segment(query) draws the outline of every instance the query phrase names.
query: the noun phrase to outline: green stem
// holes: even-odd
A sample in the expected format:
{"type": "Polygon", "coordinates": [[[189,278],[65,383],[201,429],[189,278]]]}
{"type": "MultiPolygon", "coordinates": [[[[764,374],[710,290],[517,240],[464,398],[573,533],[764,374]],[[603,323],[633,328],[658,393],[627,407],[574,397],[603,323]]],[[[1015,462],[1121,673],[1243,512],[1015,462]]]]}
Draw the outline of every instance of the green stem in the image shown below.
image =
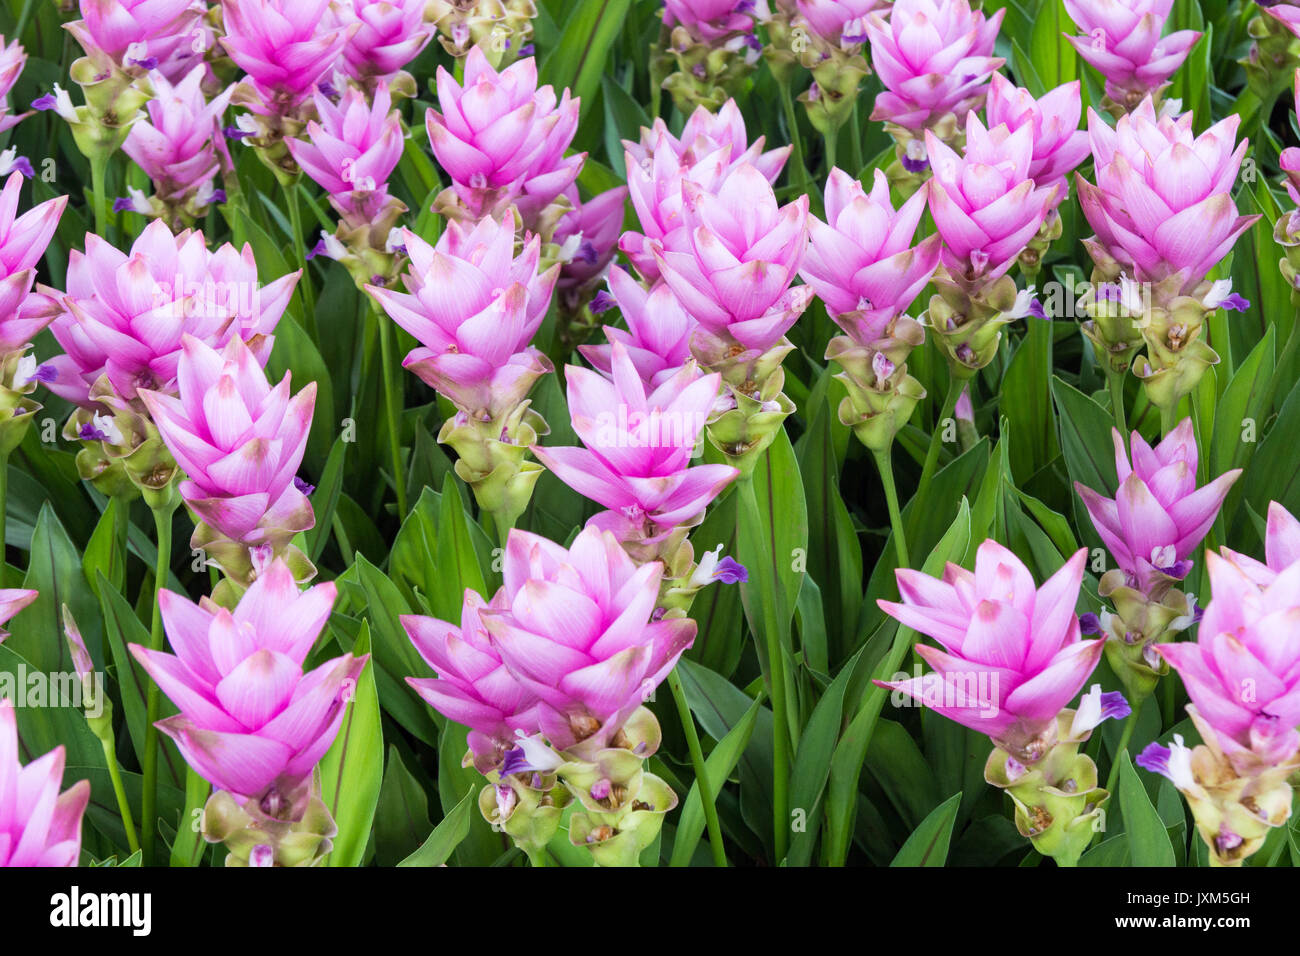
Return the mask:
{"type": "Polygon", "coordinates": [[[838,130],[834,130],[824,137],[826,172],[827,177],[829,177],[830,171],[837,166],[837,156],[838,130]]]}
{"type": "Polygon", "coordinates": [[[940,447],[943,441],[942,437],[945,421],[953,417],[956,403],[963,383],[953,374],[950,366],[947,393],[934,430],[917,487],[921,489],[927,488],[937,469],[940,447]]]}
{"type": "Polygon", "coordinates": [[[850,156],[853,167],[852,175],[857,178],[861,175],[864,165],[861,142],[862,138],[861,132],[862,128],[859,121],[859,107],[857,91],[854,92],[854,103],[852,108],[850,121],[851,137],[851,151],[850,156]]]}
{"type": "Polygon", "coordinates": [[[1177,426],[1177,400],[1169,406],[1160,405],[1161,429],[1162,437],[1167,436],[1177,426]]]}
{"type": "Polygon", "coordinates": [[[809,178],[793,100],[788,79],[779,82],[783,109],[792,147],[791,166],[793,171],[790,177],[791,182],[797,186],[799,192],[806,194],[810,191],[809,178]],[[793,182],[797,176],[797,183],[793,182]]]}
{"type": "Polygon", "coordinates": [[[141,849],[138,839],[129,802],[126,795],[111,736],[105,736],[101,741],[127,840],[129,849],[133,853],[141,849]]]}
{"type": "Polygon", "coordinates": [[[715,866],[725,868],[728,864],[715,802],[716,798],[710,781],[697,730],[680,677],[675,667],[668,675],[667,680],[674,697],[681,722],[687,738],[688,746],[704,812],[715,866]]]}
{"type": "Polygon", "coordinates": [[[306,248],[301,219],[301,200],[297,183],[291,190],[290,202],[288,203],[296,257],[302,268],[302,273],[299,285],[303,298],[305,314],[304,319],[304,327],[311,335],[313,341],[318,341],[317,327],[315,313],[315,298],[306,255],[306,248]]]}
{"type": "Polygon", "coordinates": [[[882,450],[872,450],[884,488],[899,568],[909,568],[910,564],[905,534],[892,467],[892,446],[882,450]]]}
{"type": "MultiPolygon", "coordinates": [[[[34,4],[34,0],[25,0],[12,35],[13,39],[20,39],[25,31],[27,24],[30,19],[34,4]]],[[[25,45],[30,49],[32,45],[29,43],[25,45]]]]}
{"type": "Polygon", "coordinates": [[[93,211],[96,234],[102,238],[107,239],[107,209],[106,176],[109,157],[103,150],[99,150],[89,157],[92,175],[93,211]]]}
{"type": "Polygon", "coordinates": [[[379,328],[384,399],[386,416],[388,420],[388,442],[397,500],[399,521],[405,518],[408,504],[406,483],[401,456],[401,423],[398,392],[401,385],[394,366],[393,330],[389,321],[381,316],[377,306],[372,311],[379,328]]]}
{"type": "MultiPolygon", "coordinates": [[[[787,853],[790,821],[789,802],[789,775],[791,746],[783,650],[775,604],[778,586],[768,565],[760,561],[756,573],[755,596],[760,609],[762,636],[766,652],[767,676],[773,712],[773,806],[774,840],[777,864],[784,860],[787,853]]],[[[758,504],[752,478],[747,476],[738,481],[741,507],[750,510],[755,520],[750,524],[757,524],[758,504]]]]}
{"type": "Polygon", "coordinates": [[[1114,754],[1106,785],[1107,792],[1113,794],[1117,783],[1121,763],[1119,757],[1128,747],[1134,733],[1143,702],[1139,700],[1125,721],[1120,740],[1114,754]]]}
{"type": "Polygon", "coordinates": [[[1121,436],[1127,441],[1128,434],[1124,396],[1124,373],[1113,370],[1107,365],[1107,375],[1111,398],[1115,425],[1121,436]]]}
{"type": "MultiPolygon", "coordinates": [[[[143,863],[149,866],[152,862],[157,829],[156,821],[159,732],[156,726],[161,707],[161,693],[156,683],[150,679],[147,694],[146,736],[142,766],[143,784],[142,811],[143,863]]],[[[164,633],[158,597],[165,583],[170,565],[171,547],[172,515],[176,506],[174,492],[168,488],[167,501],[150,505],[154,516],[158,549],[155,572],[152,626],[150,638],[150,649],[158,653],[164,647],[164,633]]]]}

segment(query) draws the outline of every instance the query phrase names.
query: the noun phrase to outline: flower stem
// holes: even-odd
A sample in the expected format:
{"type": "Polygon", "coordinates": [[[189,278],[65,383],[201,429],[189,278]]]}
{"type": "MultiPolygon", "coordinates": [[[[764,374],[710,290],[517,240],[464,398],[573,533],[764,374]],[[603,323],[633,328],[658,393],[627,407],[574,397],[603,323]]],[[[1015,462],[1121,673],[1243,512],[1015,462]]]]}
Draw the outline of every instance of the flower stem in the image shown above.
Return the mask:
{"type": "Polygon", "coordinates": [[[917,487],[921,489],[927,488],[937,469],[939,453],[945,421],[952,418],[962,385],[950,369],[947,393],[934,430],[917,487]]]}
{"type": "Polygon", "coordinates": [[[790,178],[793,184],[797,186],[799,192],[805,194],[811,191],[801,138],[788,78],[779,82],[783,109],[792,147],[792,166],[794,171],[790,178]]]}
{"type": "Polygon", "coordinates": [[[715,802],[716,798],[710,781],[697,730],[681,680],[675,667],[668,675],[667,680],[674,697],[682,725],[686,735],[697,785],[704,811],[715,866],[725,868],[728,864],[715,802]]]}
{"type": "Polygon", "coordinates": [[[1161,427],[1161,431],[1162,437],[1169,435],[1175,427],[1177,423],[1177,401],[1167,406],[1165,405],[1160,405],[1161,427]]]}
{"type": "Polygon", "coordinates": [[[874,450],[873,454],[880,474],[885,493],[895,545],[899,568],[910,568],[910,563],[905,534],[892,467],[892,445],[883,450],[874,450]]]}
{"type": "MultiPolygon", "coordinates": [[[[770,564],[759,561],[756,570],[755,595],[760,610],[762,635],[754,635],[764,642],[767,661],[767,676],[773,712],[773,806],[774,842],[778,864],[786,858],[790,822],[789,801],[789,779],[791,743],[784,667],[783,648],[775,606],[778,584],[770,564]]],[[[750,513],[754,525],[758,520],[759,507],[752,477],[747,476],[739,479],[740,507],[750,513]]]]}
{"type": "MultiPolygon", "coordinates": [[[[14,31],[11,36],[15,39],[20,39],[23,34],[30,19],[34,4],[34,0],[24,0],[14,31]]],[[[26,44],[29,48],[32,44],[26,44]]]]}
{"type": "Polygon", "coordinates": [[[92,176],[93,208],[96,235],[107,240],[107,211],[106,176],[109,157],[101,148],[89,157],[92,176]]]}
{"type": "Polygon", "coordinates": [[[407,490],[401,455],[401,410],[399,406],[399,392],[400,384],[394,365],[393,330],[389,321],[381,315],[377,306],[370,311],[379,325],[383,389],[386,416],[388,420],[388,439],[390,456],[397,501],[399,522],[407,515],[407,490]]]}
{"type": "Polygon", "coordinates": [[[130,806],[125,791],[111,736],[104,736],[101,740],[109,772],[130,851],[134,853],[141,849],[138,839],[130,806]]]}
{"type": "Polygon", "coordinates": [[[1126,422],[1126,414],[1124,398],[1124,373],[1113,370],[1107,365],[1107,375],[1112,404],[1112,410],[1116,427],[1122,437],[1127,439],[1128,433],[1126,422]]]}
{"type": "Polygon", "coordinates": [[[1120,763],[1119,757],[1128,747],[1134,733],[1143,702],[1139,701],[1125,721],[1120,740],[1115,752],[1107,780],[1106,787],[1107,792],[1113,794],[1118,778],[1120,763]]]}
{"type": "Polygon", "coordinates": [[[302,293],[304,306],[304,327],[311,335],[314,342],[318,340],[315,312],[315,298],[306,255],[306,247],[301,218],[301,198],[296,183],[291,190],[290,202],[288,203],[296,257],[302,268],[302,274],[299,285],[302,293]]]}
{"type": "MultiPolygon", "coordinates": [[[[143,784],[142,813],[143,863],[148,866],[152,863],[156,833],[156,810],[159,745],[159,732],[156,726],[161,706],[161,693],[156,683],[150,680],[147,693],[146,735],[142,765],[143,784]]],[[[172,518],[176,505],[176,496],[169,488],[164,501],[150,503],[155,522],[158,551],[155,571],[153,613],[150,641],[150,649],[156,652],[163,650],[164,634],[160,607],[158,599],[165,582],[170,565],[172,518]]]]}

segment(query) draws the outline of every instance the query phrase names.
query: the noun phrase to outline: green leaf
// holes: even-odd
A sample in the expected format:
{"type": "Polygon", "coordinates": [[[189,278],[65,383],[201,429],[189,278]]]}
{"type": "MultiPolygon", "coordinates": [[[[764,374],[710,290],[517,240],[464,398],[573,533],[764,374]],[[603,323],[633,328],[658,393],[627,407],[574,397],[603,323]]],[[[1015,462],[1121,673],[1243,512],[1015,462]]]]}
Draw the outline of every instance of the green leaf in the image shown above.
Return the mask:
{"type": "Polygon", "coordinates": [[[896,867],[942,867],[946,861],[952,833],[962,795],[960,791],[934,809],[911,834],[890,865],[896,867]]]}
{"type": "Polygon", "coordinates": [[[430,827],[427,796],[420,783],[405,766],[395,745],[389,745],[387,762],[375,817],[375,859],[379,866],[396,866],[406,855],[410,847],[419,845],[422,835],[428,833],[430,827]]]}
{"type": "Polygon", "coordinates": [[[566,22],[557,47],[545,55],[538,82],[555,86],[557,95],[566,87],[586,105],[593,105],[610,49],[619,36],[631,5],[630,0],[578,0],[566,22]]]}
{"type": "MultiPolygon", "coordinates": [[[[372,661],[367,661],[357,680],[334,742],[320,763],[322,789],[321,798],[330,811],[339,830],[328,858],[328,865],[336,867],[353,867],[361,865],[370,836],[383,776],[383,740],[377,691],[372,661]]],[[[363,626],[353,650],[354,657],[370,654],[370,633],[368,623],[363,626]]]]}
{"type": "Polygon", "coordinates": [[[1119,755],[1120,764],[1119,797],[1127,841],[1130,849],[1132,865],[1140,867],[1171,867],[1175,865],[1174,852],[1165,826],[1139,778],[1128,753],[1124,751],[1119,755]]]}
{"type": "Polygon", "coordinates": [[[476,788],[470,788],[455,806],[433,830],[427,839],[409,856],[396,865],[403,867],[430,867],[443,865],[457,847],[469,833],[472,813],[477,809],[476,788]]]}

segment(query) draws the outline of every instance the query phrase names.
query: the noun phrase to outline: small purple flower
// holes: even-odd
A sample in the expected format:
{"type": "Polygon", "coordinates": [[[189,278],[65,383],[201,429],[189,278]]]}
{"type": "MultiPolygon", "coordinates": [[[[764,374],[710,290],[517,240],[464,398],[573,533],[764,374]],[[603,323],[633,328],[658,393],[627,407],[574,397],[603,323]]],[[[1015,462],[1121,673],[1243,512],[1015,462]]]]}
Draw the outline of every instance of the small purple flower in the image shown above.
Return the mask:
{"type": "Polygon", "coordinates": [[[225,136],[229,139],[238,140],[242,140],[252,135],[251,132],[240,129],[235,126],[225,126],[222,131],[225,136]]]}
{"type": "Polygon", "coordinates": [[[143,58],[130,58],[128,62],[147,72],[156,69],[158,65],[158,58],[151,56],[143,58]]]}
{"type": "Polygon", "coordinates": [[[34,109],[43,111],[55,109],[57,105],[57,99],[54,93],[48,93],[32,101],[31,105],[34,109]]]}
{"type": "Polygon", "coordinates": [[[714,580],[729,584],[748,582],[748,574],[746,568],[729,556],[720,559],[713,573],[714,580]]]}
{"type": "Polygon", "coordinates": [[[212,194],[211,203],[220,204],[225,204],[227,201],[227,195],[224,189],[215,189],[212,194]]]}
{"type": "Polygon", "coordinates": [[[293,480],[294,487],[298,489],[303,494],[309,496],[314,492],[315,486],[309,483],[300,477],[295,476],[293,480]]]}
{"type": "Polygon", "coordinates": [[[616,307],[617,304],[613,296],[607,291],[603,289],[596,292],[589,306],[590,311],[594,314],[601,314],[616,307]]]}
{"type": "Polygon", "coordinates": [[[18,156],[11,161],[9,167],[10,171],[16,171],[22,174],[25,178],[30,179],[35,178],[35,173],[31,162],[26,156],[18,156]]]}
{"type": "Polygon", "coordinates": [[[104,431],[97,427],[92,423],[85,423],[78,432],[79,439],[85,441],[107,441],[109,436],[104,431]]]}
{"type": "Polygon", "coordinates": [[[1029,304],[1029,316],[1043,320],[1047,320],[1048,317],[1041,301],[1034,297],[1029,304]]]}
{"type": "Polygon", "coordinates": [[[320,239],[305,256],[308,261],[318,256],[327,254],[327,247],[324,239],[320,239]]]}
{"type": "Polygon", "coordinates": [[[1220,307],[1226,310],[1245,312],[1250,308],[1250,302],[1238,293],[1233,293],[1228,296],[1220,303],[1220,307]]]}
{"type": "Polygon", "coordinates": [[[43,364],[38,366],[32,376],[32,379],[47,384],[56,381],[58,377],[57,367],[51,364],[43,364]]]}
{"type": "Polygon", "coordinates": [[[1097,614],[1090,612],[1080,616],[1079,620],[1081,633],[1088,635],[1099,634],[1101,630],[1099,618],[1097,614]]]}
{"type": "Polygon", "coordinates": [[[519,53],[520,57],[530,57],[534,55],[535,51],[535,46],[531,42],[521,47],[519,53]]]}
{"type": "Polygon", "coordinates": [[[112,206],[112,212],[119,213],[125,211],[134,211],[134,202],[132,198],[128,197],[119,197],[114,199],[112,206]]]}
{"type": "Polygon", "coordinates": [[[1135,764],[1139,767],[1153,773],[1169,777],[1169,763],[1172,751],[1156,741],[1151,741],[1134,760],[1135,764]]]}

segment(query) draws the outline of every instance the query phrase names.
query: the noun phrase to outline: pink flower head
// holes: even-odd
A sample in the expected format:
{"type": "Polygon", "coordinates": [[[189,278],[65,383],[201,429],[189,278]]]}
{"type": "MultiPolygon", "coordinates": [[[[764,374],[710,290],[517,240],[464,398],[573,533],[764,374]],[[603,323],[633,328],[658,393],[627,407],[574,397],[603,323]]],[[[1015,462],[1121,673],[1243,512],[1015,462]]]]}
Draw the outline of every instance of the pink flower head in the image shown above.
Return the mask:
{"type": "Polygon", "coordinates": [[[992,280],[1003,275],[1037,233],[1056,200],[1060,185],[1038,186],[1030,174],[1034,144],[1034,128],[1028,124],[1013,131],[1003,124],[987,130],[973,112],[966,117],[966,148],[961,157],[927,130],[925,138],[934,173],[929,198],[931,213],[944,243],[942,263],[957,278],[992,280]]]}
{"type": "Polygon", "coordinates": [[[480,612],[489,608],[496,611],[508,610],[504,592],[498,592],[489,606],[473,590],[465,590],[460,626],[423,616],[403,615],[400,620],[414,646],[438,676],[434,678],[406,678],[422,699],[442,715],[470,728],[468,743],[484,772],[498,765],[505,752],[514,748],[517,730],[530,736],[538,732],[537,697],[505,667],[480,617],[480,612]]]}
{"type": "Polygon", "coordinates": [[[733,34],[753,32],[755,22],[751,13],[755,5],[754,0],[668,0],[664,0],[663,21],[670,28],[679,24],[685,26],[693,36],[706,41],[718,40],[733,34]]]}
{"type": "Polygon", "coordinates": [[[867,17],[866,32],[870,42],[872,65],[886,89],[877,96],[871,119],[887,121],[914,131],[930,126],[949,112],[961,122],[966,112],[978,107],[990,75],[1004,64],[1004,60],[991,55],[1005,11],[1001,9],[987,19],[981,11],[972,11],[969,0],[895,0],[887,20],[880,12],[867,17]]]}
{"type": "Polygon", "coordinates": [[[727,336],[748,349],[765,351],[775,345],[798,318],[811,298],[811,288],[789,288],[802,262],[807,242],[808,196],[779,208],[772,187],[760,171],[745,164],[729,174],[715,195],[686,179],[682,184],[686,226],[682,252],[667,247],[656,256],[663,277],[688,313],[714,336],[727,336]]]}
{"type": "Polygon", "coordinates": [[[221,120],[234,90],[229,87],[208,102],[201,88],[208,68],[199,63],[175,86],[159,71],[149,77],[156,94],[147,104],[148,118],[133,123],[123,147],[124,152],[148,174],[160,199],[179,204],[196,197],[199,205],[207,205],[214,196],[213,180],[220,168],[225,147],[221,140],[221,120]]]}
{"type": "Polygon", "coordinates": [[[536,61],[533,57],[522,58],[498,73],[480,49],[473,47],[465,59],[463,87],[441,66],[436,76],[440,111],[429,109],[426,126],[435,157],[452,179],[457,196],[477,216],[513,201],[527,223],[575,181],[586,154],[563,157],[577,129],[579,104],[566,89],[558,103],[554,89],[548,85],[538,88],[536,61]]]}
{"type": "Polygon", "coordinates": [[[60,794],[66,754],[65,748],[60,746],[24,766],[20,762],[16,716],[13,702],[0,698],[0,867],[73,867],[79,865],[82,819],[90,797],[90,783],[84,779],[60,794]]]}
{"type": "Polygon", "coordinates": [[[725,144],[687,163],[684,156],[679,156],[672,141],[659,138],[650,157],[637,161],[631,149],[625,154],[629,194],[643,232],[627,232],[619,240],[619,249],[626,254],[641,275],[653,283],[661,277],[656,254],[666,249],[681,251],[689,248],[689,228],[684,209],[684,183],[689,182],[705,191],[716,192],[734,170],[730,161],[731,147],[725,144]]]}
{"type": "Polygon", "coordinates": [[[6,181],[0,196],[0,356],[25,347],[52,321],[57,312],[47,296],[31,292],[35,279],[35,268],[42,258],[55,231],[67,202],[66,194],[46,201],[19,216],[17,210],[23,182],[22,174],[13,173],[6,181]]]}
{"type": "Polygon", "coordinates": [[[730,98],[715,114],[698,105],[687,121],[679,138],[674,136],[661,118],[656,118],[651,128],[642,127],[639,143],[623,140],[629,167],[634,163],[644,169],[650,169],[661,145],[677,158],[681,167],[688,167],[728,146],[729,171],[744,164],[752,165],[765,175],[770,182],[775,182],[790,154],[792,145],[764,151],[765,137],[760,135],[752,144],[748,141],[744,119],[734,100],[730,98]]]}
{"type": "Polygon", "coordinates": [[[551,240],[565,248],[572,244],[572,258],[563,265],[558,282],[559,289],[569,289],[584,285],[599,276],[608,268],[616,250],[616,242],[622,228],[627,191],[626,186],[615,187],[584,202],[580,200],[576,186],[571,184],[564,192],[574,208],[559,218],[551,240]]]}
{"type": "Polygon", "coordinates": [[[1240,469],[1231,470],[1198,490],[1196,483],[1198,455],[1191,419],[1185,419],[1153,449],[1136,431],[1131,435],[1132,465],[1118,430],[1112,430],[1119,488],[1115,499],[1110,499],[1076,482],[1075,486],[1097,531],[1121,569],[1127,573],[1133,586],[1147,588],[1155,572],[1180,580],[1191,570],[1189,558],[1210,528],[1240,469]]]}
{"type": "Polygon", "coordinates": [[[425,0],[337,0],[326,15],[328,25],[352,30],[343,52],[343,61],[347,74],[363,83],[376,78],[386,78],[396,74],[419,55],[435,33],[433,26],[424,22],[425,0]]]}
{"type": "Polygon", "coordinates": [[[173,655],[131,644],[131,652],[181,713],[157,722],[158,728],[174,740],[189,765],[208,782],[241,800],[258,799],[264,811],[278,817],[295,799],[336,736],[349,698],[369,655],[357,658],[345,653],[304,674],[302,666],[330,615],[337,592],[331,581],[300,592],[287,565],[277,559],[253,582],[232,612],[204,598],[198,605],[166,589],[159,594],[161,614],[173,655]]]}
{"type": "Polygon", "coordinates": [[[1079,128],[1082,108],[1079,81],[1063,84],[1036,100],[1029,91],[1017,87],[999,73],[994,73],[986,103],[986,115],[990,128],[1005,124],[1012,131],[1029,124],[1033,130],[1033,148],[1029,174],[1040,187],[1061,183],[1057,201],[1064,200],[1069,187],[1062,180],[1089,155],[1088,134],[1079,128]]]}
{"type": "MultiPolygon", "coordinates": [[[[1294,147],[1289,147],[1281,151],[1279,159],[1279,167],[1286,176],[1284,185],[1293,203],[1300,206],[1300,148],[1294,147]]],[[[1293,90],[1296,95],[1294,102],[1297,119],[1300,122],[1300,69],[1296,69],[1293,90]]],[[[1296,8],[1298,22],[1300,22],[1300,8],[1296,8]]]]}
{"type": "Polygon", "coordinates": [[[544,538],[517,530],[510,531],[504,561],[503,609],[487,608],[479,613],[500,658],[519,681],[540,699],[537,712],[540,729],[557,749],[565,750],[580,742],[591,749],[605,746],[693,643],[697,625],[687,617],[653,620],[663,568],[658,561],[638,566],[611,534],[589,527],[580,532],[568,550],[544,538]]]}
{"type": "Polygon", "coordinates": [[[139,393],[173,456],[188,478],[178,486],[183,498],[205,523],[232,540],[255,545],[266,543],[268,535],[280,530],[296,532],[310,528],[314,521],[310,504],[294,482],[305,449],[314,409],[317,383],[311,382],[291,398],[289,371],[274,389],[268,382],[261,364],[240,338],[234,336],[220,353],[195,337],[185,335],[177,376],[179,398],[143,389],[139,393]]]}
{"type": "Polygon", "coordinates": [[[648,291],[624,270],[614,266],[609,272],[607,279],[614,304],[618,307],[627,326],[627,331],[607,325],[603,328],[611,345],[585,345],[578,348],[596,369],[612,379],[612,344],[619,344],[624,348],[649,392],[674,375],[690,358],[690,337],[697,324],[681,305],[666,283],[660,282],[648,291]]]}
{"type": "Polygon", "coordinates": [[[1067,13],[1081,32],[1080,36],[1067,37],[1081,57],[1105,77],[1106,93],[1115,101],[1136,100],[1161,88],[1184,61],[1202,34],[1192,30],[1179,31],[1162,38],[1164,26],[1174,0],[1065,0],[1067,13]]]}
{"type": "Polygon", "coordinates": [[[183,336],[189,334],[218,349],[235,336],[244,340],[264,365],[273,343],[271,334],[286,308],[301,272],[296,272],[261,287],[251,244],[239,252],[229,243],[210,253],[202,233],[188,230],[175,236],[160,219],[148,225],[125,254],[94,234],[86,235],[86,252],[70,252],[66,292],[61,301],[65,311],[54,321],[52,332],[67,354],[52,360],[58,375],[49,385],[52,391],[83,406],[93,404],[88,392],[102,375],[120,399],[131,400],[139,387],[173,393],[183,336]]]}
{"type": "Polygon", "coordinates": [[[38,591],[27,589],[0,589],[0,644],[10,635],[2,626],[22,610],[32,603],[38,597],[38,591]]]}
{"type": "Polygon", "coordinates": [[[335,29],[327,29],[322,20],[331,0],[222,0],[226,34],[220,41],[231,57],[247,74],[255,95],[251,108],[261,115],[292,115],[337,60],[357,25],[335,29]]]}
{"type": "Polygon", "coordinates": [[[312,179],[330,193],[331,201],[343,216],[351,221],[363,223],[372,218],[388,199],[387,187],[389,178],[401,157],[404,146],[404,136],[399,112],[391,109],[391,97],[386,85],[375,90],[372,104],[365,93],[354,87],[348,87],[337,106],[319,90],[314,97],[319,120],[307,123],[308,140],[288,140],[287,145],[294,159],[312,179]]]}
{"type": "Polygon", "coordinates": [[[540,461],[570,487],[616,513],[628,531],[643,531],[651,526],[665,532],[701,516],[707,506],[738,473],[734,467],[717,464],[688,465],[720,389],[720,375],[701,375],[691,362],[648,394],[627,350],[617,342],[611,346],[612,380],[579,366],[566,369],[568,404],[575,432],[586,447],[538,447],[533,450],[540,461]]]}
{"type": "Polygon", "coordinates": [[[66,24],[66,28],[93,60],[106,59],[121,67],[150,71],[173,57],[181,47],[191,45],[191,32],[202,14],[192,0],[80,0],[81,20],[66,24]]]}
{"type": "Polygon", "coordinates": [[[407,294],[373,286],[366,287],[393,320],[422,344],[407,355],[403,364],[467,413],[494,415],[520,402],[538,375],[550,369],[546,359],[530,343],[547,310],[559,270],[558,264],[539,276],[540,239],[532,236],[516,259],[513,226],[503,225],[488,217],[468,229],[451,220],[434,247],[406,229],[402,233],[411,264],[405,278],[407,294]]]}
{"type": "Polygon", "coordinates": [[[1268,510],[1265,543],[1265,559],[1263,563],[1246,555],[1223,548],[1223,556],[1231,561],[1260,587],[1267,587],[1284,571],[1300,561],[1300,522],[1279,502],[1271,501],[1268,510]]]}
{"type": "Polygon", "coordinates": [[[1238,770],[1247,771],[1261,764],[1278,765],[1292,758],[1300,744],[1300,639],[1300,564],[1293,564],[1263,588],[1232,562],[1211,552],[1206,559],[1213,597],[1202,615],[1196,642],[1156,645],[1156,649],[1178,672],[1196,709],[1197,723],[1203,733],[1212,732],[1221,750],[1238,770]]]}
{"type": "Polygon", "coordinates": [[[802,20],[810,30],[828,44],[837,47],[852,47],[865,42],[867,17],[878,10],[882,16],[888,16],[890,0],[795,0],[795,6],[802,20]]]}
{"type": "Polygon", "coordinates": [[[1014,554],[990,538],[978,547],[974,573],[949,562],[941,580],[906,568],[896,572],[902,603],[879,601],[880,607],[902,624],[936,640],[942,649],[919,643],[915,651],[934,668],[935,674],[884,684],[910,696],[948,718],[983,733],[1024,763],[1041,757],[1040,738],[1084,684],[1101,657],[1103,640],[1083,641],[1075,613],[1087,552],[1082,548],[1037,590],[1031,573],[1014,554]]]}
{"type": "Polygon", "coordinates": [[[1300,37],[1300,5],[1279,0],[1261,0],[1257,4],[1261,10],[1274,18],[1297,36],[1300,37]]]}
{"type": "Polygon", "coordinates": [[[927,202],[928,187],[918,191],[896,211],[891,200],[888,179],[882,171],[876,170],[873,190],[868,195],[857,180],[835,167],[829,176],[825,194],[826,223],[810,215],[809,219],[810,244],[799,273],[825,303],[830,316],[858,341],[865,345],[885,335],[891,321],[907,310],[931,278],[939,262],[942,241],[938,235],[928,237],[914,247],[910,244],[927,202]]]}
{"type": "Polygon", "coordinates": [[[27,55],[22,45],[16,39],[6,45],[5,38],[0,34],[0,132],[11,129],[31,112],[11,116],[8,111],[8,101],[9,93],[25,67],[27,55]]]}
{"type": "Polygon", "coordinates": [[[1183,290],[1196,286],[1231,249],[1236,240],[1259,216],[1239,216],[1231,193],[1249,141],[1234,148],[1240,117],[1233,113],[1198,136],[1193,131],[1191,114],[1158,117],[1150,99],[1119,120],[1114,129],[1090,109],[1088,126],[1097,179],[1095,186],[1077,177],[1079,202],[1096,235],[1093,241],[1142,281],[1159,282],[1174,274],[1181,276],[1183,290]]]}

